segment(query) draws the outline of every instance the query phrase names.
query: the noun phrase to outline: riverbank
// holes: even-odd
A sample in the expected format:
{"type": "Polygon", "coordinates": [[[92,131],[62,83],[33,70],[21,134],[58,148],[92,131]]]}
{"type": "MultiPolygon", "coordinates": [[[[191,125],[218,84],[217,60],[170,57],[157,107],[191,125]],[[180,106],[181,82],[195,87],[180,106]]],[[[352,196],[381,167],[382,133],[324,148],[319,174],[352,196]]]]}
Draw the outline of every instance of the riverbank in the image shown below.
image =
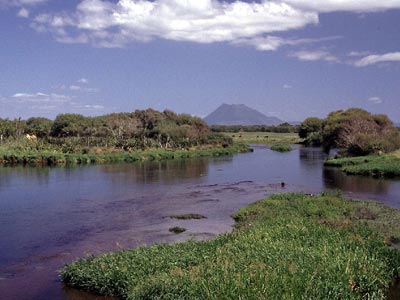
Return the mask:
{"type": "Polygon", "coordinates": [[[302,194],[287,194],[275,195],[241,209],[233,216],[236,221],[236,230],[232,233],[221,235],[214,240],[201,242],[192,241],[170,245],[160,244],[148,248],[143,247],[83,259],[68,265],[61,271],[61,277],[68,285],[102,295],[114,295],[127,299],[311,299],[384,299],[390,283],[400,273],[400,252],[387,246],[396,246],[400,239],[400,212],[372,202],[350,201],[335,193],[325,193],[318,197],[307,196],[302,194]]]}
{"type": "Polygon", "coordinates": [[[91,153],[87,154],[77,153],[64,153],[52,151],[50,152],[45,151],[41,152],[15,151],[0,148],[0,164],[11,165],[21,164],[26,165],[52,165],[75,164],[97,164],[124,162],[128,163],[138,161],[180,159],[196,157],[207,157],[229,155],[252,151],[246,144],[235,143],[234,145],[227,147],[203,149],[178,150],[166,149],[151,149],[143,151],[126,151],[98,153],[91,153]]]}
{"type": "Polygon", "coordinates": [[[325,166],[331,166],[338,167],[347,174],[352,175],[360,175],[380,177],[393,177],[400,176],[400,156],[399,152],[395,152],[391,154],[375,155],[364,156],[358,157],[353,157],[330,159],[325,162],[325,166]]]}

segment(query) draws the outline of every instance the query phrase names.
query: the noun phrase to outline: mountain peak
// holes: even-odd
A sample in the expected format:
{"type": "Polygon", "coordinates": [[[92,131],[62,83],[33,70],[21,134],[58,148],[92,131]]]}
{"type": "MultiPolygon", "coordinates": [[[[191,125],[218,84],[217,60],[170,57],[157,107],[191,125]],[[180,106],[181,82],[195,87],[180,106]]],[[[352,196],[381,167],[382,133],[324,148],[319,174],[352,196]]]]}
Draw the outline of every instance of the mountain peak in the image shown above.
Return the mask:
{"type": "Polygon", "coordinates": [[[205,122],[210,125],[262,125],[278,125],[284,122],[276,117],[269,117],[256,110],[249,107],[243,104],[228,104],[224,103],[214,111],[204,118],[205,122]]]}

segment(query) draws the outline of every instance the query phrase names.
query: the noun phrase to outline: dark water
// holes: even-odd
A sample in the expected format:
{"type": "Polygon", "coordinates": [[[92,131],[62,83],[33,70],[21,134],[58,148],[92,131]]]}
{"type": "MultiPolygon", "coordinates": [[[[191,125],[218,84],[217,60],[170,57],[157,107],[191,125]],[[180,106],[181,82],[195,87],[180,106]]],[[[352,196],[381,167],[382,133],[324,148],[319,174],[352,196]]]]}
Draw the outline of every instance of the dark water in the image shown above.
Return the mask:
{"type": "Polygon", "coordinates": [[[230,230],[233,223],[230,215],[242,206],[276,192],[297,191],[315,193],[327,188],[340,188],[353,197],[375,199],[393,207],[400,208],[400,181],[347,176],[335,169],[323,169],[324,155],[320,149],[300,147],[289,153],[272,152],[264,146],[255,146],[255,152],[230,157],[117,165],[104,165],[62,168],[0,167],[0,299],[15,300],[35,299],[74,300],[105,299],[66,288],[59,282],[57,270],[64,264],[82,256],[158,242],[170,242],[189,239],[205,239],[230,230]],[[208,219],[186,221],[171,219],[167,216],[181,213],[201,213],[208,219]],[[169,232],[169,227],[180,226],[189,229],[179,236],[169,232]]]}

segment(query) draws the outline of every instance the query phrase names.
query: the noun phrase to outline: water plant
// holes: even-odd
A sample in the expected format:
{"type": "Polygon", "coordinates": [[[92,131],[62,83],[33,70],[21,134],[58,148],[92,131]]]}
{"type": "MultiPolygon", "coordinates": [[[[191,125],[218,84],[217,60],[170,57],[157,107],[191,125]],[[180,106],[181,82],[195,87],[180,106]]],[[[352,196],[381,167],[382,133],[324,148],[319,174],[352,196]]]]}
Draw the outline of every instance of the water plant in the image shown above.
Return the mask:
{"type": "Polygon", "coordinates": [[[287,194],[275,195],[241,209],[233,216],[236,221],[235,232],[221,235],[213,240],[199,242],[193,241],[168,245],[162,244],[105,254],[99,257],[91,256],[69,264],[61,272],[61,277],[65,283],[71,286],[104,295],[114,295],[127,299],[255,299],[385,299],[387,290],[391,282],[400,272],[400,251],[387,246],[387,241],[400,241],[399,230],[400,213],[377,204],[370,206],[367,202],[349,201],[337,193],[325,193],[317,197],[300,194],[287,194]],[[382,226],[390,216],[391,226],[382,226]]]}
{"type": "Polygon", "coordinates": [[[174,219],[188,220],[189,219],[203,219],[207,218],[203,215],[199,214],[190,213],[188,214],[173,215],[169,217],[171,218],[174,219]]]}
{"type": "Polygon", "coordinates": [[[281,152],[290,152],[292,149],[289,145],[285,144],[274,144],[276,145],[272,145],[270,149],[274,151],[281,152]]]}
{"type": "Polygon", "coordinates": [[[364,175],[368,176],[391,177],[400,176],[400,158],[390,154],[385,154],[383,155],[373,155],[357,157],[353,157],[330,159],[325,162],[325,166],[330,166],[339,167],[343,171],[350,175],[364,175]]]}
{"type": "Polygon", "coordinates": [[[178,226],[174,226],[176,227],[169,228],[169,232],[174,232],[172,233],[178,234],[182,233],[186,231],[186,229],[178,226]]]}

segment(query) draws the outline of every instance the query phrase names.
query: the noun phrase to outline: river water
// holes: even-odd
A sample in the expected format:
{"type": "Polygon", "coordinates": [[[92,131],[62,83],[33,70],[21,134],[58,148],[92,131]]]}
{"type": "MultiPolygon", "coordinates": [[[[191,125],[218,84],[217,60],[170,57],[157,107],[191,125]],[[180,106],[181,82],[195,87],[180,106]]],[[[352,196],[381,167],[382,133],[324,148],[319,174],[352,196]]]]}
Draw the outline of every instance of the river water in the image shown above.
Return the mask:
{"type": "Polygon", "coordinates": [[[229,216],[239,208],[273,193],[295,191],[317,193],[325,189],[342,189],[349,197],[373,199],[396,208],[400,208],[400,180],[377,179],[365,177],[347,176],[336,169],[323,167],[324,153],[318,148],[304,148],[297,145],[292,152],[280,153],[272,151],[265,146],[255,145],[254,152],[227,157],[191,159],[187,160],[52,168],[46,167],[0,167],[0,299],[15,300],[86,300],[105,299],[64,287],[60,281],[57,272],[64,264],[89,254],[95,254],[159,242],[173,242],[190,239],[206,239],[232,229],[233,221],[229,216]],[[200,220],[176,220],[168,217],[180,213],[200,213],[208,218],[200,220]],[[167,230],[175,226],[185,227],[187,232],[177,235],[167,230]]]}

